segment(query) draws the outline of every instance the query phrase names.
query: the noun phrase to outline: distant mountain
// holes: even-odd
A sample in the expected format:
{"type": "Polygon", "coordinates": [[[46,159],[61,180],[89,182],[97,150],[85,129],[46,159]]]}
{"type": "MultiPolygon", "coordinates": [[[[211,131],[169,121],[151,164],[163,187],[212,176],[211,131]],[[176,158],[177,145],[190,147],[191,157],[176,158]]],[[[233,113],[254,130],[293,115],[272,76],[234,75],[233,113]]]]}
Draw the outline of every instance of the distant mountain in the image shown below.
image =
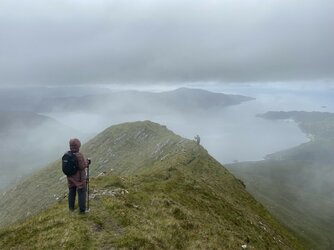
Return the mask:
{"type": "Polygon", "coordinates": [[[293,120],[297,122],[300,127],[308,136],[310,141],[294,148],[268,155],[265,161],[240,163],[227,166],[230,171],[245,182],[249,191],[257,198],[266,205],[269,210],[289,227],[298,232],[301,236],[310,241],[314,249],[334,249],[334,243],[333,237],[334,229],[334,184],[333,180],[334,176],[334,114],[325,112],[305,112],[293,111],[291,112],[268,112],[260,116],[267,119],[283,119],[288,121],[293,120]]]}
{"type": "Polygon", "coordinates": [[[253,100],[253,98],[239,95],[228,95],[220,93],[215,93],[198,89],[182,88],[172,91],[158,93],[135,91],[124,91],[114,92],[106,88],[84,87],[29,87],[25,88],[0,88],[0,111],[26,111],[39,113],[56,111],[59,112],[79,111],[88,112],[110,112],[121,109],[125,112],[134,111],[146,111],[149,113],[155,107],[161,111],[170,111],[171,109],[175,111],[188,112],[198,109],[205,109],[213,107],[222,107],[239,104],[243,102],[253,100]]]}
{"type": "Polygon", "coordinates": [[[220,93],[215,93],[198,89],[182,88],[172,91],[157,93],[134,91],[128,91],[116,92],[103,95],[91,95],[76,97],[52,98],[45,99],[40,106],[40,112],[67,111],[100,112],[106,113],[120,110],[126,113],[137,112],[158,113],[172,111],[181,113],[188,112],[195,112],[199,110],[204,110],[210,108],[220,108],[232,105],[236,105],[246,101],[254,100],[254,98],[238,95],[228,95],[220,93]]]}
{"type": "Polygon", "coordinates": [[[66,181],[60,169],[60,161],[56,162],[26,179],[14,188],[4,193],[0,202],[0,221],[3,226],[15,222],[17,224],[0,229],[0,249],[69,249],[73,248],[104,249],[256,249],[304,249],[300,242],[289,232],[282,227],[245,189],[243,183],[234,177],[221,165],[208,154],[206,150],[195,142],[176,135],[163,126],[147,121],[118,125],[110,127],[85,144],[82,149],[83,154],[92,158],[91,173],[91,211],[86,215],[81,217],[75,213],[71,214],[67,211],[66,190],[66,181]],[[78,246],[81,242],[85,247],[78,246]]]}
{"type": "Polygon", "coordinates": [[[51,118],[31,112],[0,112],[0,165],[1,169],[0,184],[0,189],[1,189],[25,175],[29,173],[32,169],[36,169],[43,166],[52,160],[56,158],[58,154],[64,150],[64,145],[68,145],[68,139],[72,136],[78,136],[82,134],[69,127],[59,123],[51,118]]]}
{"type": "Polygon", "coordinates": [[[211,108],[220,108],[232,105],[237,105],[243,102],[254,100],[254,98],[240,95],[229,95],[221,93],[215,93],[199,89],[181,88],[173,91],[160,93],[156,97],[156,102],[161,101],[163,106],[170,106],[178,110],[189,112],[193,112],[198,109],[205,110],[211,108]]]}
{"type": "Polygon", "coordinates": [[[55,98],[68,97],[74,97],[90,95],[105,94],[112,91],[104,88],[92,87],[80,87],[76,86],[72,87],[64,86],[66,87],[57,87],[20,87],[4,88],[0,88],[0,111],[23,111],[38,112],[41,107],[45,102],[44,100],[55,98]]]}

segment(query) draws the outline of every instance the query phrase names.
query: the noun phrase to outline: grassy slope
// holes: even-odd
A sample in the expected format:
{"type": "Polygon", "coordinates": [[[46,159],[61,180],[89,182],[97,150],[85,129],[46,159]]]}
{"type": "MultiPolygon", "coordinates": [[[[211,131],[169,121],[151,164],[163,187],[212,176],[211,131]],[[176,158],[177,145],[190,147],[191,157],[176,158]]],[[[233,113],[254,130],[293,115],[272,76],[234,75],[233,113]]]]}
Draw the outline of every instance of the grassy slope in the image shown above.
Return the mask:
{"type": "Polygon", "coordinates": [[[231,172],[243,180],[246,184],[249,191],[269,209],[272,213],[289,227],[295,231],[303,238],[308,241],[311,246],[316,249],[331,249],[334,247],[333,234],[334,230],[333,213],[334,209],[333,192],[334,188],[332,180],[334,159],[333,155],[334,115],[329,113],[309,112],[269,112],[263,116],[270,119],[295,119],[303,131],[310,136],[311,141],[303,144],[295,148],[269,155],[265,161],[234,164],[228,167],[231,172]]]}
{"type": "MultiPolygon", "coordinates": [[[[167,149],[177,143],[182,142],[182,138],[173,134],[160,126],[152,123],[138,123],[118,125],[104,131],[82,147],[82,152],[94,162],[91,171],[91,175],[93,176],[104,171],[109,171],[112,167],[116,174],[128,174],[134,171],[145,162],[154,160],[167,149]]],[[[44,169],[26,178],[11,189],[4,192],[0,201],[0,226],[8,224],[24,218],[28,215],[34,214],[46,208],[64,196],[67,192],[66,178],[61,171],[61,164],[60,160],[51,164],[44,169]]]]}
{"type": "MultiPolygon", "coordinates": [[[[33,178],[47,173],[53,181],[48,190],[41,192],[39,188],[35,189],[36,197],[26,201],[25,209],[36,203],[43,204],[43,200],[48,209],[36,205],[34,209],[41,212],[21,222],[0,230],[0,249],[59,249],[60,247],[68,249],[108,249],[115,247],[156,249],[240,249],[242,244],[247,244],[249,249],[303,249],[299,242],[274,219],[270,215],[263,207],[248,194],[241,182],[236,179],[201,147],[194,142],[183,139],[160,126],[150,122],[139,122],[111,127],[85,145],[83,151],[93,159],[92,173],[107,171],[106,176],[94,177],[91,182],[91,212],[83,217],[67,211],[66,199],[60,199],[58,203],[48,199],[43,193],[63,192],[64,183],[58,184],[58,167],[51,165],[47,171],[36,174],[33,178]],[[114,170],[110,171],[111,166],[114,170]]],[[[23,190],[17,193],[7,194],[7,198],[22,194],[23,190]]],[[[21,185],[30,188],[32,180],[21,185]]],[[[7,212],[7,216],[14,218],[13,214],[7,212]]]]}

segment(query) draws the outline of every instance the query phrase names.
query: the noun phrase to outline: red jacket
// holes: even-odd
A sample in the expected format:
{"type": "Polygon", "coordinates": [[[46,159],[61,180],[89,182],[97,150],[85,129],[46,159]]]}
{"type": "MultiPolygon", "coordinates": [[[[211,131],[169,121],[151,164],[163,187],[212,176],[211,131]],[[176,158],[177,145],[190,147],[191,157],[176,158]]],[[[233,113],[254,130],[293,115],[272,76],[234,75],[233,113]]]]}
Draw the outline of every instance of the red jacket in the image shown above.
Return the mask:
{"type": "Polygon", "coordinates": [[[67,177],[68,185],[69,188],[74,187],[76,187],[80,189],[85,187],[87,178],[86,169],[88,166],[88,162],[83,155],[83,154],[79,152],[75,152],[74,154],[76,155],[78,163],[79,170],[73,175],[67,177]]]}

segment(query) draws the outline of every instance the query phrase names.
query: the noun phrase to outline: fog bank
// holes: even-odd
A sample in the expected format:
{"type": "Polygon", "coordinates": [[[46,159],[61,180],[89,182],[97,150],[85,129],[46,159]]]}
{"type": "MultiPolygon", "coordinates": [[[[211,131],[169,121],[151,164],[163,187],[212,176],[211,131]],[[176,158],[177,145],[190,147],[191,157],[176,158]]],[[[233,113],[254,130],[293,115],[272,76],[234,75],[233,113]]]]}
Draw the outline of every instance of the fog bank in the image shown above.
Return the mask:
{"type": "MultiPolygon", "coordinates": [[[[328,109],[334,107],[331,100],[326,101],[323,97],[319,102],[319,94],[325,94],[329,90],[325,89],[320,92],[314,92],[314,94],[306,95],[304,91],[299,90],[289,91],[285,88],[278,90],[269,86],[266,87],[262,85],[258,87],[242,85],[228,85],[211,87],[195,85],[204,89],[214,89],[220,92],[253,96],[258,99],[237,105],[223,108],[212,108],[204,110],[193,110],[193,112],[181,113],[176,110],[168,110],[168,112],[164,112],[151,106],[141,106],[141,109],[134,112],[114,109],[107,115],[102,115],[82,113],[51,113],[47,114],[62,122],[66,122],[87,133],[93,134],[98,132],[111,125],[130,121],[141,120],[150,120],[166,125],[176,133],[192,140],[195,135],[200,134],[202,145],[207,148],[212,155],[222,163],[229,163],[235,161],[261,160],[268,154],[295,146],[308,141],[308,138],[301,132],[296,123],[289,121],[272,121],[256,117],[257,114],[264,113],[270,110],[288,110],[293,109],[300,110],[324,110],[321,104],[326,104],[328,109]]],[[[312,93],[308,89],[306,93],[312,93]]]]}

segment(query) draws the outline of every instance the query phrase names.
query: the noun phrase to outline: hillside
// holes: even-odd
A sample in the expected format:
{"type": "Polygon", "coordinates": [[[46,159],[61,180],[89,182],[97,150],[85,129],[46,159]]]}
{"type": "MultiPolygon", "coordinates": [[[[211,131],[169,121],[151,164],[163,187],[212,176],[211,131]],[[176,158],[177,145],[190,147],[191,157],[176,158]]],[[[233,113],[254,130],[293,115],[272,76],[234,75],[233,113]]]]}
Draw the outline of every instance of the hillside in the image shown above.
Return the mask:
{"type": "Polygon", "coordinates": [[[236,105],[248,101],[253,100],[254,98],[238,95],[228,95],[220,93],[214,93],[206,90],[185,88],[176,89],[176,90],[157,93],[138,91],[125,91],[96,95],[91,95],[75,97],[51,98],[45,99],[40,106],[40,112],[50,112],[54,111],[61,112],[66,112],[69,110],[79,112],[98,112],[107,113],[118,112],[122,110],[127,113],[144,112],[150,114],[171,111],[179,113],[196,112],[198,109],[203,110],[210,108],[220,108],[232,105],[236,105]]]}
{"type": "Polygon", "coordinates": [[[293,111],[291,112],[271,112],[261,115],[261,117],[274,120],[277,119],[293,120],[297,122],[299,126],[309,137],[310,141],[297,147],[272,154],[267,156],[266,160],[257,162],[249,162],[227,165],[228,169],[246,183],[247,189],[252,194],[260,201],[278,218],[312,245],[314,249],[333,249],[334,245],[333,237],[334,227],[333,219],[334,217],[334,186],[333,182],[334,172],[334,157],[333,153],[334,145],[334,114],[325,112],[301,112],[293,111]]]}
{"type": "Polygon", "coordinates": [[[163,126],[150,122],[137,122],[112,126],[84,145],[82,151],[92,159],[91,173],[94,177],[91,181],[91,212],[84,216],[68,213],[65,195],[66,189],[65,180],[60,170],[60,162],[56,162],[32,176],[4,194],[0,202],[0,218],[3,228],[0,232],[0,249],[57,249],[61,248],[72,249],[109,249],[113,248],[178,249],[240,249],[246,245],[248,249],[303,249],[302,245],[285,229],[255,200],[249,195],[240,181],[235,178],[200,146],[194,142],[177,136],[163,126]],[[16,221],[14,225],[7,225],[16,221]],[[97,177],[102,172],[106,173],[97,177]]]}
{"type": "Polygon", "coordinates": [[[82,136],[82,134],[67,126],[62,124],[51,118],[31,112],[21,111],[0,111],[0,166],[1,170],[0,181],[0,190],[14,182],[21,177],[45,165],[52,160],[56,159],[57,155],[62,152],[63,145],[67,142],[70,135],[82,136]]]}
{"type": "Polygon", "coordinates": [[[45,100],[49,100],[54,98],[71,97],[85,96],[89,94],[92,95],[104,94],[112,91],[105,88],[94,87],[86,86],[59,86],[47,87],[43,86],[35,87],[30,86],[28,87],[22,87],[17,86],[13,87],[0,87],[0,111],[18,111],[37,112],[41,110],[41,106],[45,104],[45,100]]]}
{"type": "Polygon", "coordinates": [[[158,93],[153,92],[125,90],[116,92],[106,88],[94,87],[67,87],[61,87],[34,87],[0,88],[0,111],[23,111],[40,113],[65,112],[100,112],[105,113],[116,112],[120,109],[126,112],[134,113],[139,111],[149,113],[157,111],[171,111],[184,113],[187,112],[192,112],[197,109],[203,110],[214,107],[219,108],[239,104],[243,102],[254,100],[254,98],[240,95],[230,95],[219,93],[215,93],[199,89],[181,88],[171,91],[166,91],[158,93]]]}

